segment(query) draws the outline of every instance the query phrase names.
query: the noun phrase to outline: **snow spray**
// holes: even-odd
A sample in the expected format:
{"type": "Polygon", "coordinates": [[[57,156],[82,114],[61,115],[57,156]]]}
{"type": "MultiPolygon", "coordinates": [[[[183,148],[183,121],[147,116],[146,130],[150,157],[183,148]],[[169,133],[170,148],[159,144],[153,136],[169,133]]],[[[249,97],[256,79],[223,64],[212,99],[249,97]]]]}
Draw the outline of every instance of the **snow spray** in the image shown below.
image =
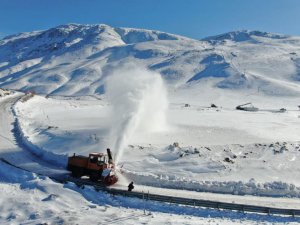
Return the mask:
{"type": "Polygon", "coordinates": [[[168,109],[167,90],[160,74],[143,68],[131,65],[126,65],[115,71],[107,78],[105,88],[108,99],[111,104],[111,141],[111,147],[116,154],[115,158],[116,164],[120,159],[125,149],[128,145],[131,138],[135,131],[150,132],[159,132],[167,129],[166,114],[166,110],[168,109]]]}

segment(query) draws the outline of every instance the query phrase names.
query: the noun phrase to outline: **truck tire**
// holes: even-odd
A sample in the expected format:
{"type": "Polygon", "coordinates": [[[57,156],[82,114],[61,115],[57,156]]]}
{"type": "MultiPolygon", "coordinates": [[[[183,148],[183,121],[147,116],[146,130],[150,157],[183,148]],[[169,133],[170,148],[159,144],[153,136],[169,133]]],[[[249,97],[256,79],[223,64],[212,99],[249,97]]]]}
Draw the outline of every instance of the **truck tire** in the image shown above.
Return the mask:
{"type": "Polygon", "coordinates": [[[80,178],[83,174],[83,173],[81,169],[76,169],[78,168],[72,170],[72,176],[76,178],[80,178]]]}
{"type": "Polygon", "coordinates": [[[90,176],[90,180],[94,182],[98,181],[99,179],[99,174],[96,172],[91,172],[90,176]]]}

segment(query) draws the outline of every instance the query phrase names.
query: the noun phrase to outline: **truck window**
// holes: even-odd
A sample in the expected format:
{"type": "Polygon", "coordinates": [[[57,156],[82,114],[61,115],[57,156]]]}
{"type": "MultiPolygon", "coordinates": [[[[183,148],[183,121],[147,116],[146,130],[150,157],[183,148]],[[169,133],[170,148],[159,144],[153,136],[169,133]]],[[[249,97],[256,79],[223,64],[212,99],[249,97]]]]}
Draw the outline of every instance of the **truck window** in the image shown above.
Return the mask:
{"type": "Polygon", "coordinates": [[[95,156],[91,156],[90,161],[92,163],[97,163],[98,159],[99,158],[95,156]]]}
{"type": "Polygon", "coordinates": [[[105,163],[105,157],[99,157],[98,160],[98,164],[100,165],[105,163]]]}

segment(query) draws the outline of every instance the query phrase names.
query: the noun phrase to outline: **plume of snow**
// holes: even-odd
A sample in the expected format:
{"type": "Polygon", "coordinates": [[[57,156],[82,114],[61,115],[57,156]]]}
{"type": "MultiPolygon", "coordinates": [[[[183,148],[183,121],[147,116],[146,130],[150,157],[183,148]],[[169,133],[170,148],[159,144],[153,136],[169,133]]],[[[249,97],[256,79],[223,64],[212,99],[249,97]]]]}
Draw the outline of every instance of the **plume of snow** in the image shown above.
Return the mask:
{"type": "Polygon", "coordinates": [[[105,90],[112,107],[111,108],[111,146],[116,155],[114,160],[118,162],[122,155],[124,150],[129,143],[131,138],[135,131],[152,132],[159,132],[167,129],[166,115],[166,111],[168,107],[167,92],[164,82],[159,73],[153,72],[141,67],[132,65],[126,65],[115,71],[107,78],[106,83],[105,90]]]}

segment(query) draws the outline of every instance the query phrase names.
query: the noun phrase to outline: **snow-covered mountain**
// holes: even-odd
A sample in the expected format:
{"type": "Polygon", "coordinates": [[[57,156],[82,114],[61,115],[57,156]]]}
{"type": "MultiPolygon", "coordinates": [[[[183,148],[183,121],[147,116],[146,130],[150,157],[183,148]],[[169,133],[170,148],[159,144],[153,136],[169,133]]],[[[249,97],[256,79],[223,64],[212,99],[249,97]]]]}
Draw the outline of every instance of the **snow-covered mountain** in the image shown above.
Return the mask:
{"type": "Polygon", "coordinates": [[[256,39],[260,37],[262,38],[281,39],[285,39],[289,37],[287,35],[275,34],[266,32],[256,31],[244,30],[240,30],[242,31],[236,31],[230,32],[223,34],[215,36],[211,36],[203,39],[201,40],[212,42],[210,43],[215,43],[219,41],[229,40],[237,42],[250,41],[255,42],[259,41],[256,39]]]}
{"type": "Polygon", "coordinates": [[[169,86],[179,89],[209,87],[219,91],[226,90],[251,92],[255,91],[269,95],[300,96],[300,37],[295,37],[256,31],[238,31],[198,40],[157,31],[127,28],[116,28],[105,25],[91,25],[69,24],[60,26],[44,31],[38,31],[8,36],[0,41],[0,87],[25,90],[33,90],[42,94],[77,95],[100,94],[104,92],[103,86],[105,79],[115,69],[126,63],[140,64],[163,75],[169,86]]]}

